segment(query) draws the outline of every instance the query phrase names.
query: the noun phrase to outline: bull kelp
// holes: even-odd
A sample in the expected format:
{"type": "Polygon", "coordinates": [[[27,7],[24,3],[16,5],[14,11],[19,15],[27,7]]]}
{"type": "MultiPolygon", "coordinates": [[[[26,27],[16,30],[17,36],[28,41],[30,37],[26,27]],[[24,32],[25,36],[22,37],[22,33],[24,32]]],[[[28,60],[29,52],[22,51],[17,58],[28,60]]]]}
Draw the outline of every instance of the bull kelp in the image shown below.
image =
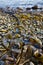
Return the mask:
{"type": "Polygon", "coordinates": [[[0,11],[0,65],[43,65],[43,13],[40,12],[40,13],[35,12],[37,13],[29,12],[28,13],[26,12],[21,12],[21,10],[24,11],[22,9],[20,10],[18,10],[14,13],[11,14],[11,12],[4,12],[0,11]]]}

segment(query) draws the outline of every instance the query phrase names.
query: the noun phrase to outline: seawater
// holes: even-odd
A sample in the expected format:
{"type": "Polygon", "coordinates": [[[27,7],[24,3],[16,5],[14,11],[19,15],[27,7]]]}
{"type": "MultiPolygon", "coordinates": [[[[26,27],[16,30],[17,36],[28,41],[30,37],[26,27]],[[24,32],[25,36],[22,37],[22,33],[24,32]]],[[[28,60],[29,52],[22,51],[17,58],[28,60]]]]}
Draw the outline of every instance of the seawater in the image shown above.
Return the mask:
{"type": "Polygon", "coordinates": [[[4,7],[8,6],[13,7],[31,7],[35,5],[38,5],[39,7],[43,7],[43,0],[0,0],[0,7],[4,7]]]}

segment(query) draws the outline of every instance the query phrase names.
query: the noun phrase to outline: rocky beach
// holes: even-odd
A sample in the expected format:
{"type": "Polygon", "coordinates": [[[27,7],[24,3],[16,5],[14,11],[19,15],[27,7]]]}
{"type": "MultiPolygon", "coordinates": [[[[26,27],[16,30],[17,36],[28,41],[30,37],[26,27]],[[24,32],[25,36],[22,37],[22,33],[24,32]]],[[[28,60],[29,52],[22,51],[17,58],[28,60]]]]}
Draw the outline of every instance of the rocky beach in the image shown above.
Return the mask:
{"type": "Polygon", "coordinates": [[[11,11],[9,7],[8,6],[6,10],[5,10],[1,8],[0,11],[0,64],[3,65],[31,65],[32,62],[33,65],[37,65],[35,64],[39,65],[43,65],[43,11],[33,11],[35,12],[27,10],[30,8],[26,9],[25,10],[25,11],[22,9],[18,7],[17,8],[13,10],[12,8],[11,11]]]}
{"type": "Polygon", "coordinates": [[[38,5],[33,5],[35,6],[23,8],[21,7],[15,7],[17,8],[10,7],[8,6],[4,8],[2,7],[0,7],[0,65],[43,65],[43,7],[38,7],[38,5]]]}

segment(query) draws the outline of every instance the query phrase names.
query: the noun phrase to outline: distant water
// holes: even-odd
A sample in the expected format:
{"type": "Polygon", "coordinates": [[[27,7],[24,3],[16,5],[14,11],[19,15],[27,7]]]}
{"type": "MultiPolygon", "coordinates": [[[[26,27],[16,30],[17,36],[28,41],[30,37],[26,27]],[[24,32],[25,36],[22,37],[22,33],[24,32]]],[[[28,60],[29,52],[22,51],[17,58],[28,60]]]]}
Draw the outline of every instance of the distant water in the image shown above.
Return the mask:
{"type": "Polygon", "coordinates": [[[8,6],[13,7],[31,7],[35,5],[38,5],[39,7],[43,7],[43,0],[0,0],[0,7],[4,7],[8,6]]]}

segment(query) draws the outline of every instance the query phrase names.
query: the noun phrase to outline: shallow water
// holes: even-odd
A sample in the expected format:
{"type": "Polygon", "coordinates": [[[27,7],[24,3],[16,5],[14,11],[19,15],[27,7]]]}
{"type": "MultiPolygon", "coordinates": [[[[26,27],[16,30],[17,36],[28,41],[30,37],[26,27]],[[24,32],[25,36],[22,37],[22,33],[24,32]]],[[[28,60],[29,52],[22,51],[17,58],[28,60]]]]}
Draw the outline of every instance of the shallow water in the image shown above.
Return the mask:
{"type": "Polygon", "coordinates": [[[43,7],[43,0],[30,0],[32,1],[28,0],[0,0],[0,7],[10,6],[11,7],[19,7],[17,6],[22,7],[30,7],[37,4],[39,7],[43,7]]]}

